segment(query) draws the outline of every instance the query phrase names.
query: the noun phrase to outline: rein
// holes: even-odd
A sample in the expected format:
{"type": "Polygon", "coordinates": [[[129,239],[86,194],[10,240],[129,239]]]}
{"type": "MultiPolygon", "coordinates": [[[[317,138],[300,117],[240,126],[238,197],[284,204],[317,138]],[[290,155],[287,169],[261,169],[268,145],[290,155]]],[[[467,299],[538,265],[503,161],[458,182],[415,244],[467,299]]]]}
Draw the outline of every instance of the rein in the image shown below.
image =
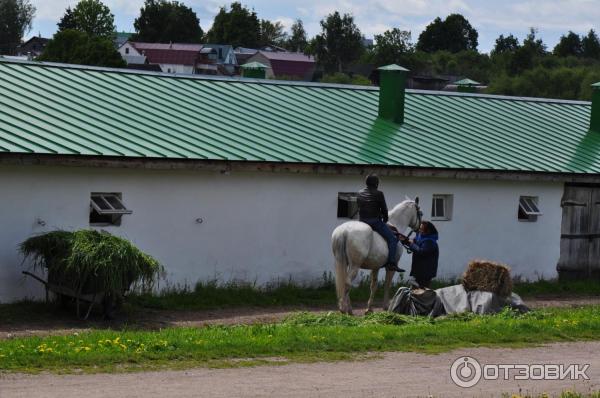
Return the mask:
{"type": "MultiPolygon", "coordinates": [[[[418,225],[422,224],[421,223],[422,217],[422,213],[417,203],[416,207],[417,211],[418,225]]],[[[411,254],[413,250],[410,250],[410,244],[404,243],[406,242],[401,242],[402,246],[406,249],[407,254],[411,254]]],[[[406,238],[407,238],[407,242],[409,240],[412,234],[416,232],[416,230],[412,228],[411,229],[409,233],[406,238]]]]}

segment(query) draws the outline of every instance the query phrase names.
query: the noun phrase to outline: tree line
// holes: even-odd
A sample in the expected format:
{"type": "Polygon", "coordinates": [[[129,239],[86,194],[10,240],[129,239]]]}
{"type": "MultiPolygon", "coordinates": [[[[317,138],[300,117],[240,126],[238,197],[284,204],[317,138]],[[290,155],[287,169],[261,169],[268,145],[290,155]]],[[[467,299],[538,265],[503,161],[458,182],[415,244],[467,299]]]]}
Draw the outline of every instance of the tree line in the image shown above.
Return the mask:
{"type": "MultiPolygon", "coordinates": [[[[131,40],[150,42],[211,43],[254,48],[275,46],[316,56],[322,81],[361,84],[369,84],[367,77],[355,71],[394,63],[404,66],[417,75],[439,75],[466,76],[488,86],[487,92],[510,95],[533,96],[572,99],[589,99],[591,95],[590,83],[600,80],[600,41],[594,29],[582,36],[571,31],[563,35],[553,49],[549,50],[534,28],[521,40],[512,34],[499,35],[490,54],[478,52],[478,32],[462,14],[451,14],[444,18],[435,18],[419,35],[414,43],[410,31],[394,28],[374,36],[374,46],[364,46],[363,36],[352,15],[333,12],[320,21],[320,32],[309,39],[302,21],[297,18],[288,33],[280,22],[260,19],[255,11],[237,2],[220,8],[210,29],[204,33],[197,16],[191,8],[178,1],[160,0],[146,0],[134,22],[135,33],[131,40]]],[[[99,0],[82,0],[73,8],[67,8],[58,24],[58,30],[42,56],[42,60],[106,66],[124,66],[123,62],[111,43],[115,33],[114,17],[107,6],[99,0]]],[[[0,0],[0,50],[5,53],[13,52],[24,33],[30,29],[35,9],[28,0],[0,0]]]]}

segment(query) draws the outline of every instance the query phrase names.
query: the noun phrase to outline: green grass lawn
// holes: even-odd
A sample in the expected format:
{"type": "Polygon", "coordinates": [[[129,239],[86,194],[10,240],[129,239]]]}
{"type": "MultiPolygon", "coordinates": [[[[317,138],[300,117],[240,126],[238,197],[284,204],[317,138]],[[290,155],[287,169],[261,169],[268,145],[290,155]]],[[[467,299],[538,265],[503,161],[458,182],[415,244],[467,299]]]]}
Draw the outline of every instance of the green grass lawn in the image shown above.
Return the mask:
{"type": "Polygon", "coordinates": [[[299,361],[344,359],[363,354],[387,351],[412,351],[434,353],[462,347],[488,346],[519,347],[551,342],[600,339],[600,306],[590,306],[574,309],[551,309],[520,315],[507,311],[491,316],[476,316],[471,314],[434,319],[422,317],[411,317],[388,313],[378,313],[364,317],[351,317],[332,312],[326,315],[300,313],[276,324],[225,326],[210,326],[199,328],[169,328],[158,331],[100,330],[63,336],[35,337],[0,340],[0,371],[36,372],[46,370],[56,372],[82,371],[86,372],[125,371],[164,368],[182,368],[196,366],[238,366],[268,361],[272,358],[282,358],[288,361],[299,361]]]}

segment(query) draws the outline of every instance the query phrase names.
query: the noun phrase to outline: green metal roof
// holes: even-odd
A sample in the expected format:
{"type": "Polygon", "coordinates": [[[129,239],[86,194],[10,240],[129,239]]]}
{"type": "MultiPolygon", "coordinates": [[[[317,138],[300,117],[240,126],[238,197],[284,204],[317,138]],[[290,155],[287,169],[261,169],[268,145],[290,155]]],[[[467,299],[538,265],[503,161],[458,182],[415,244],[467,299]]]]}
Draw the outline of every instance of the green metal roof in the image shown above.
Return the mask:
{"type": "Polygon", "coordinates": [[[396,64],[391,64],[389,65],[388,65],[377,68],[377,70],[382,71],[399,71],[406,72],[410,70],[396,64]]]}
{"type": "Polygon", "coordinates": [[[600,172],[600,134],[588,132],[591,106],[588,102],[541,100],[454,93],[407,91],[405,124],[398,125],[377,117],[379,91],[375,88],[245,79],[198,78],[118,70],[0,61],[0,153],[80,155],[180,159],[286,162],[375,165],[516,171],[594,173],[600,172]]]}
{"type": "Polygon", "coordinates": [[[480,85],[482,84],[478,82],[468,78],[464,78],[466,79],[464,79],[459,80],[453,83],[456,85],[480,85]]]}
{"type": "Polygon", "coordinates": [[[259,62],[252,62],[241,65],[240,67],[246,69],[265,69],[269,68],[268,66],[263,64],[259,62]]]}

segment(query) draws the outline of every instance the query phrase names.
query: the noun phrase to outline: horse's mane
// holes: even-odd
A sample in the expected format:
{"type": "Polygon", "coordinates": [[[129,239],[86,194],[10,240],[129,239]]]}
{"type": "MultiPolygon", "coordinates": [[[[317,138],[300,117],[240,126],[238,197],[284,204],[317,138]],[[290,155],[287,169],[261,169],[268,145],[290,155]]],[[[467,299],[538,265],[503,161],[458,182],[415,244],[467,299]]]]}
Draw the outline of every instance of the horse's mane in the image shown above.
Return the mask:
{"type": "Polygon", "coordinates": [[[391,213],[396,211],[400,209],[405,207],[411,203],[414,203],[414,200],[410,199],[405,199],[405,200],[395,205],[389,212],[391,213]]]}

